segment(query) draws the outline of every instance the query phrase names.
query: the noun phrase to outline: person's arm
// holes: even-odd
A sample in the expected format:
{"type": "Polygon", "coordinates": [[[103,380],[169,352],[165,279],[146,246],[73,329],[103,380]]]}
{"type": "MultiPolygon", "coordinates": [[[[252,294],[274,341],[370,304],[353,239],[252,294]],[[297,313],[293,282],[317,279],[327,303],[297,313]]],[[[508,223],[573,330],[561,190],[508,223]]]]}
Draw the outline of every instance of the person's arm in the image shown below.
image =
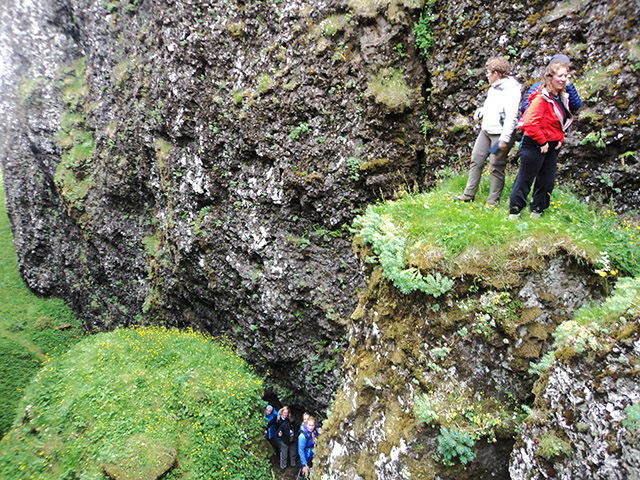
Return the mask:
{"type": "Polygon", "coordinates": [[[546,137],[540,126],[543,112],[544,112],[544,104],[545,100],[540,96],[536,96],[532,101],[525,114],[523,129],[524,133],[538,143],[541,147],[547,143],[546,137]]]}
{"type": "Polygon", "coordinates": [[[301,432],[298,436],[298,452],[300,459],[300,460],[302,467],[308,466],[307,465],[307,461],[305,449],[306,443],[306,438],[304,434],[301,432]]]}
{"type": "Polygon", "coordinates": [[[569,83],[566,87],[566,91],[569,96],[569,108],[572,113],[576,112],[584,105],[578,93],[576,88],[573,83],[569,83]]]}
{"type": "Polygon", "coordinates": [[[520,88],[515,85],[506,93],[504,108],[505,115],[503,127],[498,141],[505,145],[499,145],[501,150],[505,149],[511,138],[518,122],[518,107],[520,100],[520,88]]]}
{"type": "Polygon", "coordinates": [[[277,415],[274,415],[271,419],[267,424],[267,429],[268,429],[276,423],[277,415]]]}

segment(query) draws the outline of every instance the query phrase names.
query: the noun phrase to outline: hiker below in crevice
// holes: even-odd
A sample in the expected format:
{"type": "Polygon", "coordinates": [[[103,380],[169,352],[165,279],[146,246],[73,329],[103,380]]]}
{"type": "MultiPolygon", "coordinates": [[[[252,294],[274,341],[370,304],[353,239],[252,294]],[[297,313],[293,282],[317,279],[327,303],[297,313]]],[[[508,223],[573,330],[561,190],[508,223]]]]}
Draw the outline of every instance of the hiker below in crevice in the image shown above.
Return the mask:
{"type": "Polygon", "coordinates": [[[301,468],[301,472],[305,479],[308,477],[309,471],[312,466],[316,436],[315,432],[316,424],[314,417],[309,416],[306,421],[302,426],[298,438],[298,453],[300,458],[301,468]]]}
{"type": "MultiPolygon", "coordinates": [[[[299,428],[302,428],[302,425],[305,425],[309,417],[312,415],[307,412],[303,412],[302,422],[299,428]]],[[[316,424],[313,434],[314,433],[316,437],[321,433],[321,428],[316,424]]]]}
{"type": "Polygon", "coordinates": [[[265,417],[267,421],[267,425],[266,430],[265,437],[269,442],[272,446],[276,455],[280,455],[279,454],[280,449],[278,439],[276,435],[276,421],[278,417],[278,411],[274,409],[274,407],[268,404],[265,410],[265,417]]]}
{"type": "MultiPolygon", "coordinates": [[[[574,116],[581,107],[582,107],[583,103],[573,83],[568,81],[565,89],[569,99],[569,109],[574,116]]],[[[540,81],[531,86],[525,96],[521,108],[522,115],[524,114],[530,103],[530,99],[534,92],[542,88],[542,81],[540,81]]],[[[570,59],[567,55],[561,54],[555,54],[549,62],[549,65],[553,63],[560,63],[564,64],[570,69],[570,59]]]]}
{"type": "Polygon", "coordinates": [[[299,427],[292,412],[289,412],[286,418],[280,424],[277,434],[280,440],[280,467],[281,471],[285,471],[287,467],[287,458],[292,467],[296,467],[296,456],[297,446],[296,437],[299,427]]]}
{"type": "Polygon", "coordinates": [[[508,60],[504,57],[491,57],[485,62],[486,73],[490,86],[485,102],[474,114],[474,120],[478,122],[482,120],[481,129],[477,137],[472,153],[468,180],[463,194],[455,196],[455,200],[469,202],[473,201],[476,195],[484,167],[488,156],[490,167],[490,192],[487,199],[486,208],[493,209],[499,203],[505,181],[505,171],[508,154],[515,140],[515,130],[518,119],[518,109],[521,93],[521,86],[514,77],[510,76],[511,68],[508,60]]]}
{"type": "Polygon", "coordinates": [[[565,90],[569,75],[569,68],[565,63],[553,62],[546,68],[543,80],[543,86],[532,95],[529,106],[520,122],[520,127],[524,133],[520,149],[520,168],[512,189],[510,200],[509,219],[520,219],[521,211],[526,205],[528,196],[534,181],[531,203],[531,218],[541,218],[550,203],[550,196],[554,188],[557,166],[557,158],[564,139],[564,133],[572,123],[573,117],[569,109],[569,97],[565,90]]]}

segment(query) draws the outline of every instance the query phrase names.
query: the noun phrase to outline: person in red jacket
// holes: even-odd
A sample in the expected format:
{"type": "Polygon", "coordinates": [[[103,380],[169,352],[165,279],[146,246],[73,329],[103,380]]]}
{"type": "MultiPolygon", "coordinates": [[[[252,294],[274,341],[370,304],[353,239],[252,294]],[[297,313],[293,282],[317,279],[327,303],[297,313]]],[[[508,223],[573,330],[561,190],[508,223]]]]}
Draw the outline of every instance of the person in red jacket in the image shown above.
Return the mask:
{"type": "Polygon", "coordinates": [[[530,99],[530,104],[520,122],[519,127],[524,133],[520,149],[520,168],[510,195],[510,219],[520,219],[522,209],[526,206],[529,193],[533,184],[533,193],[530,206],[532,218],[541,218],[544,211],[550,205],[550,196],[554,188],[557,166],[557,157],[564,140],[564,133],[573,121],[573,117],[569,109],[569,97],[565,90],[569,75],[569,66],[562,62],[553,62],[546,68],[543,80],[543,88],[533,94],[530,99]]]}

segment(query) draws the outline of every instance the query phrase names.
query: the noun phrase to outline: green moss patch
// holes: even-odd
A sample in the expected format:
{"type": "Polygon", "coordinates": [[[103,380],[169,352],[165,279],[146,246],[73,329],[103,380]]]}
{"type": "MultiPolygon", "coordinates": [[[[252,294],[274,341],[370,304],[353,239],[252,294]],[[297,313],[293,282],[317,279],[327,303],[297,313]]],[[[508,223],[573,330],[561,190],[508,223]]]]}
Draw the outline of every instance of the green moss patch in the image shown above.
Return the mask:
{"type": "Polygon", "coordinates": [[[200,333],[159,328],[141,328],[102,333],[85,339],[63,355],[47,362],[26,391],[15,425],[0,444],[0,478],[123,478],[154,479],[209,478],[213,479],[238,478],[271,479],[266,447],[261,441],[264,432],[262,412],[262,381],[227,344],[200,333]]]}

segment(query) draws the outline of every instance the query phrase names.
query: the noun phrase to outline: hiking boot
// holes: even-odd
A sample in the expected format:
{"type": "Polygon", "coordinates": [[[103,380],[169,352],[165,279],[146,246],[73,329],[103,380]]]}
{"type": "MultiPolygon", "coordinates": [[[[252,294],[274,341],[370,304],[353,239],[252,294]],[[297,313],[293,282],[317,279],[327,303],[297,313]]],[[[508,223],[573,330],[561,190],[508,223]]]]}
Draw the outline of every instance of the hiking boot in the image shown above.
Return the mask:
{"type": "Polygon", "coordinates": [[[530,215],[530,218],[533,219],[541,219],[543,216],[544,215],[543,212],[532,211],[530,215]]]}
{"type": "Polygon", "coordinates": [[[470,197],[465,194],[459,194],[461,195],[456,195],[454,198],[454,200],[458,201],[467,202],[471,202],[475,199],[472,197],[470,197]]]}
{"type": "Polygon", "coordinates": [[[521,218],[521,214],[519,213],[510,213],[508,219],[513,221],[518,220],[521,218]]]}
{"type": "Polygon", "coordinates": [[[486,203],[485,205],[485,209],[490,210],[495,210],[497,208],[497,204],[490,203],[486,203]]]}

